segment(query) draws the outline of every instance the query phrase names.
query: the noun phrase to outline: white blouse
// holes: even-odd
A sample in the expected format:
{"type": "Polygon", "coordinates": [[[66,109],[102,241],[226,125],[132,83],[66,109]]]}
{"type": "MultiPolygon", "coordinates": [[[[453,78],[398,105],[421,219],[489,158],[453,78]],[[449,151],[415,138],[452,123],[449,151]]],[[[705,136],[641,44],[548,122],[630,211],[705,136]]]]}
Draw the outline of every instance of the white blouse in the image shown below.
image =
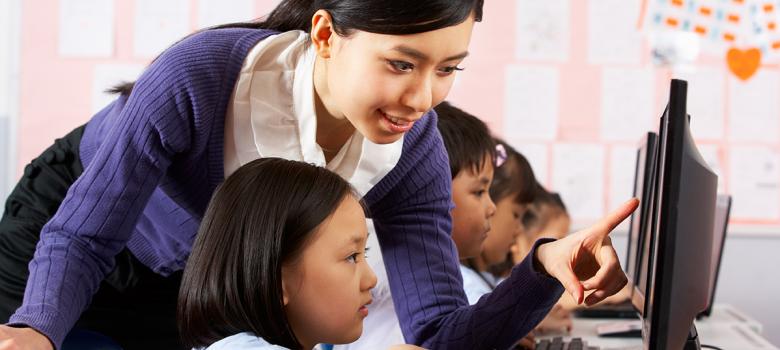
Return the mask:
{"type": "Polygon", "coordinates": [[[249,332],[243,332],[222,339],[201,350],[290,350],[286,348],[276,345],[270,344],[262,338],[258,337],[254,334],[249,332]]]}
{"type": "Polygon", "coordinates": [[[362,197],[397,164],[402,152],[403,138],[391,144],[376,144],[366,139],[356,130],[350,138],[331,161],[326,163],[322,148],[316,142],[316,121],[313,76],[316,53],[307,42],[308,34],[302,31],[291,31],[267,37],[252,48],[244,62],[227,111],[225,124],[224,165],[226,178],[242,165],[262,157],[276,157],[324,166],[349,181],[362,197]]]}

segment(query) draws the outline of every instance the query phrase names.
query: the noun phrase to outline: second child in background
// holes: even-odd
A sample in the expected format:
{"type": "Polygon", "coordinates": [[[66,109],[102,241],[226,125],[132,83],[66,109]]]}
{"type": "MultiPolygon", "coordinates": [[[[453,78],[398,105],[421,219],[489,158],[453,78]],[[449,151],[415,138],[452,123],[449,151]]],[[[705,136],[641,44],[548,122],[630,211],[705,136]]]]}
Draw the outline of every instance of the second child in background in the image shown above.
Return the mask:
{"type": "Polygon", "coordinates": [[[493,290],[503,276],[493,274],[487,270],[491,266],[507,262],[506,270],[507,274],[514,265],[508,258],[510,253],[510,248],[515,244],[515,240],[523,233],[522,226],[522,219],[528,207],[534,200],[536,180],[530,165],[524,156],[500,139],[494,139],[496,146],[496,164],[494,174],[494,178],[489,190],[491,199],[496,203],[496,215],[490,219],[491,229],[490,233],[483,243],[479,255],[462,260],[462,274],[477,278],[464,278],[464,288],[470,303],[474,303],[483,295],[493,290]]]}

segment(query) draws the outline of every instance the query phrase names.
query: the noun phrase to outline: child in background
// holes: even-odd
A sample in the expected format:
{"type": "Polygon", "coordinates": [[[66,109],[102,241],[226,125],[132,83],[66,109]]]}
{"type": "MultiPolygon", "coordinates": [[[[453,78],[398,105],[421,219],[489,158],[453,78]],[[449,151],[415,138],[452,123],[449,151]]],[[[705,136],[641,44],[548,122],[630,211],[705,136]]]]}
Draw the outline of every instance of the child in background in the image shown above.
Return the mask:
{"type": "MultiPolygon", "coordinates": [[[[490,219],[496,212],[496,207],[489,194],[490,186],[494,176],[495,145],[486,126],[481,120],[446,102],[434,107],[438,117],[438,128],[442,136],[449,159],[452,178],[452,198],[455,206],[452,210],[453,225],[452,230],[452,238],[457,248],[460,261],[479,255],[482,244],[490,230],[490,219]]],[[[465,270],[461,265],[461,273],[465,270]]]]}
{"type": "Polygon", "coordinates": [[[261,158],[242,166],[218,188],[206,211],[184,273],[179,294],[178,315],[179,330],[186,346],[211,350],[226,349],[311,349],[318,343],[348,343],[358,338],[362,332],[362,323],[367,314],[366,305],[371,303],[370,289],[376,284],[376,277],[365,261],[367,231],[363,208],[354,191],[346,181],[326,169],[305,163],[275,158],[261,158]]]}
{"type": "Polygon", "coordinates": [[[565,237],[570,231],[571,220],[564,203],[558,193],[552,193],[546,190],[542,185],[537,183],[535,186],[535,198],[533,202],[525,213],[522,220],[525,234],[518,237],[516,241],[518,250],[513,250],[513,261],[516,263],[523,260],[530,250],[535,241],[540,238],[545,237],[559,239],[565,237]]]}
{"type": "Polygon", "coordinates": [[[496,214],[490,219],[491,227],[490,233],[483,243],[479,255],[462,261],[464,275],[474,276],[478,278],[464,278],[464,288],[470,303],[475,303],[483,295],[493,290],[498,283],[500,275],[495,275],[488,271],[488,267],[510,261],[506,269],[507,274],[513,265],[509,259],[510,249],[522,231],[522,220],[529,204],[534,201],[536,180],[527,159],[513,148],[500,139],[494,139],[496,146],[496,163],[494,179],[489,191],[491,199],[496,203],[496,214]]]}
{"type": "MultiPolygon", "coordinates": [[[[570,217],[564,204],[559,194],[547,191],[541,184],[537,183],[533,186],[535,194],[533,203],[529,207],[522,218],[523,234],[519,235],[511,249],[511,257],[514,262],[522,261],[529,253],[531,248],[536,240],[545,237],[560,239],[566,236],[570,231],[570,217]]],[[[568,298],[561,298],[549,313],[535,329],[536,334],[563,331],[569,332],[572,328],[571,310],[577,306],[568,298]]]]}
{"type": "MultiPolygon", "coordinates": [[[[506,258],[520,223],[524,202],[530,202],[525,186],[535,184],[533,177],[529,180],[507,174],[513,169],[522,167],[521,160],[514,158],[508,163],[504,147],[498,147],[490,135],[487,127],[481,120],[445,102],[434,108],[439,117],[438,126],[448,153],[453,181],[452,194],[455,207],[452,211],[453,227],[453,240],[457,248],[461,263],[460,268],[463,278],[464,288],[470,304],[478,303],[480,297],[491,292],[495,286],[495,281],[487,279],[478,272],[464,265],[468,261],[481,258],[485,253],[485,243],[491,246],[487,252],[487,261],[492,262],[506,258]],[[498,216],[497,207],[492,198],[494,194],[499,198],[510,200],[502,202],[500,222],[495,221],[498,216]],[[497,187],[491,186],[494,180],[498,183],[497,187]]],[[[535,341],[532,333],[524,337],[520,335],[518,345],[528,348],[533,348],[535,341]]]]}

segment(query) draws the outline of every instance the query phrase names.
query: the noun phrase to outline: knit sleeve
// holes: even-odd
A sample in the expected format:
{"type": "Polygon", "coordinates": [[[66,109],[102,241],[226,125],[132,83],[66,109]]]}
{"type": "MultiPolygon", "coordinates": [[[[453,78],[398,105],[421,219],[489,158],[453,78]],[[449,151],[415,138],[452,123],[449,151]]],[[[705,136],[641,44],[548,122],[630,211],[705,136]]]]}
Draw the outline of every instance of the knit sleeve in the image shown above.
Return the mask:
{"type": "Polygon", "coordinates": [[[395,169],[366,196],[382,250],[396,312],[406,341],[433,349],[507,349],[539,322],[559,298],[563,289],[556,280],[534,270],[530,258],[516,266],[508,279],[474,305],[469,306],[464,292],[456,248],[451,238],[451,178],[448,161],[441,137],[436,128],[436,115],[431,113],[422,127],[406,136],[403,157],[395,169]]]}
{"type": "Polygon", "coordinates": [[[111,126],[96,154],[81,176],[73,183],[55,215],[43,228],[33,259],[28,266],[30,272],[22,305],[8,322],[27,325],[41,331],[59,348],[65,336],[89,304],[104,277],[113,269],[115,255],[125,246],[144,207],[175,156],[187,151],[190,145],[196,107],[193,98],[199,86],[210,84],[218,76],[198,67],[199,49],[192,40],[175,45],[155,60],[140,77],[127,101],[121,106],[123,98],[114,104],[111,126]]]}

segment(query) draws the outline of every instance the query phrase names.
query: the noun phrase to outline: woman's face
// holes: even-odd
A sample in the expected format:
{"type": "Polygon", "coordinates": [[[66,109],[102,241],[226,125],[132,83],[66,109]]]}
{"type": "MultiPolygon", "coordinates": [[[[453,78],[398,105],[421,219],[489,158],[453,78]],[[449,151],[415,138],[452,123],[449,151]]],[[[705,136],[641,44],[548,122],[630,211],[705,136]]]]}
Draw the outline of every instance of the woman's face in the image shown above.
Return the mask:
{"type": "Polygon", "coordinates": [[[318,343],[332,343],[336,344],[349,343],[358,339],[362,332],[362,323],[368,312],[366,305],[372,302],[370,291],[378,281],[365,259],[367,229],[362,207],[353,196],[347,196],[332,215],[321,224],[298,258],[282,267],[282,275],[285,310],[289,322],[296,336],[304,349],[309,349],[318,343]]]}
{"type": "Polygon", "coordinates": [[[491,219],[491,229],[490,233],[485,240],[482,245],[481,257],[487,265],[491,265],[503,262],[506,258],[517,237],[521,234],[522,230],[521,219],[525,211],[525,206],[517,203],[515,200],[517,193],[513,193],[503,198],[496,203],[496,213],[491,219]]]}
{"type": "Polygon", "coordinates": [[[325,108],[331,116],[337,119],[346,118],[352,126],[372,142],[380,144],[391,143],[401,138],[423,114],[444,100],[449,92],[460,64],[467,54],[474,21],[472,17],[457,25],[423,33],[407,35],[387,35],[356,31],[347,36],[339,36],[334,32],[327,38],[328,50],[324,50],[324,41],[319,41],[315,36],[323,34],[315,21],[312,31],[313,42],[319,53],[315,67],[315,89],[325,108]]]}

